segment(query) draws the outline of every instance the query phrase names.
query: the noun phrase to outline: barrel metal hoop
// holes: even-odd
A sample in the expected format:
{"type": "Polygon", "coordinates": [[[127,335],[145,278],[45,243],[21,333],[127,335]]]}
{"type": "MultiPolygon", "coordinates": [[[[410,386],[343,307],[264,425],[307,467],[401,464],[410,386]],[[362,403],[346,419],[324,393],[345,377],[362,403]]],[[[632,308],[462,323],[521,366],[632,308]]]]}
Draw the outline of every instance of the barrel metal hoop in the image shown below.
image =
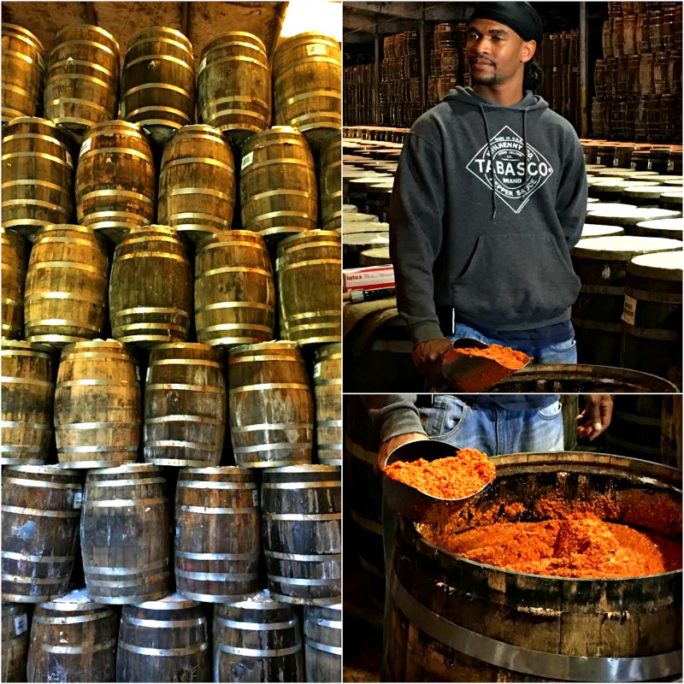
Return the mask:
{"type": "Polygon", "coordinates": [[[262,623],[243,621],[224,618],[216,616],[214,621],[223,626],[240,630],[257,631],[270,631],[294,628],[297,626],[297,618],[285,621],[278,622],[262,623]]]}
{"type": "Polygon", "coordinates": [[[248,657],[261,658],[279,657],[293,655],[302,651],[301,643],[297,643],[296,645],[288,648],[272,649],[256,649],[235,647],[217,643],[216,647],[219,651],[233,655],[244,656],[248,657]]]}
{"type": "Polygon", "coordinates": [[[193,646],[171,649],[161,649],[149,647],[144,647],[132,645],[119,641],[118,648],[141,655],[160,657],[173,657],[194,655],[208,649],[208,642],[203,642],[193,646]]]}
{"type": "Polygon", "coordinates": [[[295,578],[279,576],[271,574],[268,574],[269,582],[276,582],[284,586],[328,586],[337,582],[342,578],[339,577],[330,577],[319,579],[313,579],[295,578]]]}
{"type": "Polygon", "coordinates": [[[155,629],[169,629],[191,627],[200,627],[206,623],[205,617],[180,620],[160,620],[145,618],[140,618],[124,615],[121,619],[122,623],[155,629]]]}
{"type": "Polygon", "coordinates": [[[599,682],[656,680],[679,673],[681,669],[682,650],[657,655],[630,658],[590,657],[562,655],[529,649],[510,644],[479,634],[450,621],[421,604],[408,592],[394,572],[390,575],[390,591],[400,610],[423,632],[461,653],[494,666],[549,679],[599,682]]]}
{"type": "Polygon", "coordinates": [[[312,648],[315,650],[335,655],[342,656],[342,648],[340,647],[328,645],[313,641],[309,639],[305,638],[305,646],[308,648],[312,648]]]}
{"type": "Polygon", "coordinates": [[[262,490],[267,489],[282,490],[286,490],[290,489],[299,491],[303,489],[328,488],[332,487],[339,488],[341,487],[341,483],[339,479],[335,480],[329,481],[305,481],[271,482],[264,482],[261,487],[262,490]]]}
{"type": "MultiPolygon", "coordinates": [[[[110,649],[111,648],[115,650],[116,646],[116,639],[112,639],[99,644],[90,644],[82,646],[69,646],[45,644],[45,643],[40,644],[40,650],[48,653],[65,654],[73,655],[74,654],[88,654],[110,649]]],[[[45,620],[46,624],[51,624],[46,621],[45,620]]]]}

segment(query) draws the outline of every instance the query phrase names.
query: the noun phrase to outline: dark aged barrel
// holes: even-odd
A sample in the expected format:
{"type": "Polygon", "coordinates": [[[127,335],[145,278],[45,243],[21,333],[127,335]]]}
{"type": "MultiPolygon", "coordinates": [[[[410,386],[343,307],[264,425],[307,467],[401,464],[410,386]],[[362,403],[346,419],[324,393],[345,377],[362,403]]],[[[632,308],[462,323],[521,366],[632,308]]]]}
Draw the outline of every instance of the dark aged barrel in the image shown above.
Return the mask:
{"type": "Polygon", "coordinates": [[[339,132],[334,132],[327,138],[322,147],[320,157],[319,191],[320,190],[319,204],[321,208],[321,227],[325,230],[340,230],[342,226],[342,201],[341,178],[342,171],[341,152],[341,138],[339,132]]]}
{"type": "Polygon", "coordinates": [[[174,228],[197,244],[218,231],[231,229],[236,192],[233,156],[231,150],[222,137],[220,131],[210,126],[200,124],[182,127],[171,139],[164,148],[159,179],[158,222],[174,228]]]}
{"type": "Polygon", "coordinates": [[[316,230],[289,237],[279,244],[276,268],[278,279],[280,328],[282,337],[300,344],[317,344],[341,341],[340,305],[341,277],[341,238],[338,232],[316,230]]]}
{"type": "Polygon", "coordinates": [[[155,187],[155,172],[150,145],[138,125],[124,121],[116,120],[99,123],[90,128],[80,148],[76,177],[76,197],[78,222],[102,233],[112,241],[118,241],[130,231],[152,222],[154,215],[155,187]]]}
{"type": "Polygon", "coordinates": [[[2,336],[9,339],[17,339],[22,337],[24,314],[24,288],[26,272],[26,264],[28,252],[25,240],[19,235],[0,227],[2,268],[1,274],[2,294],[2,336]]]}
{"type": "Polygon", "coordinates": [[[681,251],[654,253],[635,257],[626,265],[626,277],[624,307],[622,319],[625,324],[625,334],[621,360],[626,367],[660,375],[681,386],[682,346],[682,268],[684,256],[681,251]]]}
{"type": "Polygon", "coordinates": [[[313,32],[305,32],[283,40],[276,48],[273,64],[273,76],[275,100],[274,104],[275,124],[293,126],[302,131],[312,145],[319,146],[332,129],[341,129],[341,57],[339,44],[334,38],[313,32]]]}
{"type": "Polygon", "coordinates": [[[207,603],[221,603],[257,592],[260,545],[258,490],[255,478],[248,470],[230,466],[217,468],[193,468],[180,470],[176,491],[175,574],[177,590],[185,596],[207,603]]]}
{"type": "Polygon", "coordinates": [[[210,466],[219,464],[223,447],[226,417],[226,391],[222,364],[218,351],[202,343],[173,343],[156,346],[150,354],[145,387],[144,457],[146,462],[167,466],[210,466]]]}
{"type": "Polygon", "coordinates": [[[56,443],[59,462],[77,468],[95,468],[117,465],[136,461],[140,432],[141,414],[138,375],[139,371],[132,356],[121,343],[114,340],[95,340],[70,345],[62,351],[55,395],[55,415],[56,443]]]}
{"type": "Polygon", "coordinates": [[[52,416],[54,393],[52,362],[50,354],[35,348],[27,342],[3,339],[0,351],[1,420],[0,464],[42,464],[46,462],[52,433],[52,416]]]}
{"type": "Polygon", "coordinates": [[[198,71],[198,110],[203,122],[216,127],[235,142],[240,143],[253,134],[268,128],[271,122],[271,73],[265,45],[256,35],[242,31],[230,31],[210,41],[203,49],[198,71]]]}
{"type": "MultiPolygon", "coordinates": [[[[439,549],[419,534],[419,526],[400,518],[388,599],[386,681],[640,681],[676,679],[682,671],[680,636],[682,569],[642,577],[582,579],[526,574],[470,560],[439,549]],[[635,628],[648,623],[648,630],[635,628]]],[[[678,470],[642,461],[608,455],[558,452],[553,454],[515,454],[496,458],[497,476],[492,486],[469,502],[467,511],[453,523],[455,530],[510,519],[508,511],[520,509],[518,520],[541,520],[557,516],[555,508],[577,500],[588,503],[597,497],[620,498],[622,494],[646,498],[645,506],[655,494],[670,500],[673,507],[681,507],[681,476],[678,470]],[[546,497],[557,497],[555,503],[538,513],[537,504],[546,497]]],[[[681,540],[681,512],[664,536],[681,540]]],[[[645,527],[658,532],[660,519],[656,514],[645,527]]],[[[618,512],[611,521],[622,522],[622,515],[618,512]]]]}
{"type": "Polygon", "coordinates": [[[36,36],[24,27],[8,23],[2,23],[2,124],[15,117],[35,115],[38,107],[44,71],[43,46],[36,36]]]}
{"type": "Polygon", "coordinates": [[[2,143],[2,226],[13,230],[30,239],[38,229],[51,223],[67,223],[72,220],[73,208],[72,190],[73,186],[73,165],[70,153],[63,139],[63,133],[50,120],[33,117],[20,117],[12,120],[5,126],[2,143]]]}
{"type": "Polygon", "coordinates": [[[291,603],[318,604],[338,603],[341,591],[341,493],[340,470],[337,466],[319,465],[306,465],[271,469],[264,472],[261,490],[262,536],[269,589],[275,599],[291,603]]]}
{"type": "Polygon", "coordinates": [[[139,124],[157,144],[164,144],[175,131],[183,126],[194,122],[195,104],[195,81],[192,46],[187,37],[177,30],[166,27],[147,27],[131,38],[124,61],[121,78],[121,98],[120,109],[122,118],[139,124]]]}
{"type": "Polygon", "coordinates": [[[101,27],[90,25],[71,25],[62,29],[55,38],[56,45],[49,55],[44,96],[44,110],[46,117],[74,133],[79,140],[93,124],[116,118],[119,71],[119,46],[114,36],[101,27]]]}
{"type": "Polygon", "coordinates": [[[109,300],[110,318],[113,336],[122,342],[146,347],[187,339],[192,311],[192,271],[186,249],[175,229],[159,225],[151,225],[140,228],[117,245],[114,255],[110,280],[109,300]]]}
{"type": "Polygon", "coordinates": [[[53,466],[22,465],[2,468],[2,600],[21,603],[39,603],[61,594],[67,589],[73,566],[77,546],[77,534],[83,491],[80,473],[53,466]]]}
{"type": "Polygon", "coordinates": [[[92,470],[88,472],[80,529],[80,537],[87,594],[95,601],[107,604],[125,604],[161,598],[168,593],[170,548],[169,511],[165,487],[166,482],[160,467],[144,464],[129,464],[119,467],[92,470]]]}
{"type": "Polygon", "coordinates": [[[283,682],[304,682],[303,652],[300,624],[294,607],[272,600],[268,591],[264,590],[242,601],[220,604],[215,607],[213,626],[213,661],[214,681],[283,682]]]}
{"type": "Polygon", "coordinates": [[[240,176],[241,208],[242,224],[245,229],[258,232],[265,236],[278,236],[316,228],[318,211],[316,178],[313,158],[305,137],[294,127],[277,126],[252,136],[243,147],[240,176]]]}
{"type": "Polygon", "coordinates": [[[29,642],[29,614],[26,606],[20,604],[2,603],[1,610],[2,614],[1,639],[0,682],[26,682],[26,664],[29,642]]]}
{"type": "Polygon", "coordinates": [[[57,224],[44,227],[36,234],[27,272],[25,297],[25,334],[29,342],[56,349],[71,343],[94,338],[100,335],[104,326],[109,265],[108,255],[102,240],[89,227],[67,224],[57,224]]]}
{"type": "Polygon", "coordinates": [[[172,594],[162,599],[124,606],[122,610],[116,666],[117,682],[205,682],[211,679],[211,659],[207,619],[202,605],[177,594],[172,594]]]}
{"type": "Polygon", "coordinates": [[[89,599],[84,588],[56,598],[37,607],[32,618],[31,637],[27,665],[27,682],[116,682],[116,652],[119,617],[115,609],[94,602],[89,599]]]}
{"type": "Polygon", "coordinates": [[[582,282],[581,292],[573,308],[572,316],[577,338],[579,361],[585,363],[619,366],[620,351],[623,326],[621,319],[623,305],[626,264],[635,256],[652,252],[681,249],[682,241],[634,236],[611,236],[580,240],[572,251],[572,258],[575,271],[582,282]]]}
{"type": "Polygon", "coordinates": [[[268,342],[259,344],[239,346],[229,352],[228,366],[230,434],[236,463],[242,467],[265,468],[312,462],[313,419],[314,419],[311,388],[300,351],[293,342],[268,342]]]}
{"type": "Polygon", "coordinates": [[[303,629],[304,635],[306,682],[337,682],[342,680],[342,604],[337,604],[330,606],[305,606],[303,611],[304,617],[303,629]]]}
{"type": "Polygon", "coordinates": [[[202,246],[195,258],[195,324],[199,341],[218,347],[228,347],[240,344],[263,342],[272,339],[275,320],[275,285],[271,261],[264,239],[256,233],[240,230],[218,232],[202,246]]]}
{"type": "Polygon", "coordinates": [[[340,344],[330,344],[316,350],[313,376],[316,413],[317,459],[319,463],[342,466],[342,353],[340,344]]]}

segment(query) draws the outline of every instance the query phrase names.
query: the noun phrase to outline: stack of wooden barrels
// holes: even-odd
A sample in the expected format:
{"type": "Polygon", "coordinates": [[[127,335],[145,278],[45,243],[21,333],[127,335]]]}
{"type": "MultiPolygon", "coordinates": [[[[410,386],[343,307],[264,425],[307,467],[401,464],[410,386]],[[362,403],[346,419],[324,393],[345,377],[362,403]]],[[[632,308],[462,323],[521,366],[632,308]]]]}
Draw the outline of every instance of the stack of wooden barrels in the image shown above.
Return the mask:
{"type": "Polygon", "coordinates": [[[180,31],[165,27],[146,28],[131,40],[120,71],[117,39],[97,26],[66,26],[48,56],[35,36],[23,27],[3,25],[3,51],[2,326],[2,681],[300,681],[338,681],[341,667],[341,425],[340,268],[341,264],[340,51],[335,39],[309,32],[280,40],[271,66],[259,37],[240,31],[219,35],[205,46],[196,73],[192,45],[180,31]]]}
{"type": "Polygon", "coordinates": [[[595,96],[592,101],[592,131],[597,136],[617,140],[631,140],[657,142],[681,142],[682,7],[680,3],[661,2],[657,3],[638,2],[630,3],[608,3],[609,13],[602,30],[602,42],[603,58],[596,61],[594,69],[595,96]]]}
{"type": "Polygon", "coordinates": [[[427,81],[427,100],[428,106],[433,106],[442,101],[449,91],[457,85],[469,85],[470,81],[469,68],[465,54],[466,24],[458,23],[443,22],[435,25],[432,36],[432,46],[429,56],[429,75],[427,81]]]}

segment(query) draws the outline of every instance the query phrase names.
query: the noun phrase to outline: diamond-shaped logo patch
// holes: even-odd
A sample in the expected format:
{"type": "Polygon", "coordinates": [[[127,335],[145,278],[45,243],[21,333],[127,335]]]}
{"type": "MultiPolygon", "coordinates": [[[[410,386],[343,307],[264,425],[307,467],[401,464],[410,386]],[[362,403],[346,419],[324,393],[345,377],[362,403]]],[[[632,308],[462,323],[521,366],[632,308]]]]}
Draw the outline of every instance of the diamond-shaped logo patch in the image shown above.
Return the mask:
{"type": "Polygon", "coordinates": [[[506,125],[491,138],[489,145],[485,144],[474,156],[466,166],[470,172],[491,190],[493,178],[495,194],[516,214],[521,212],[532,196],[548,179],[553,173],[553,168],[546,158],[536,149],[528,143],[527,148],[527,159],[525,159],[525,146],[522,137],[506,125]],[[527,178],[525,182],[525,167],[527,167],[527,178]]]}

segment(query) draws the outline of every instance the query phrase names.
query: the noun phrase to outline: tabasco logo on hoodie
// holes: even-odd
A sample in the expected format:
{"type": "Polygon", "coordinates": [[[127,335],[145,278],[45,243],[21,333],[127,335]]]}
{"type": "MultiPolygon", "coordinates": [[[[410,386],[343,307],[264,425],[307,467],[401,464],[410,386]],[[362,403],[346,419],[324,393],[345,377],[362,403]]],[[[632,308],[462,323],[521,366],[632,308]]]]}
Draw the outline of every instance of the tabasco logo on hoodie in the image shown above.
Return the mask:
{"type": "Polygon", "coordinates": [[[527,159],[525,159],[525,146],[523,138],[506,125],[497,133],[475,154],[466,167],[470,172],[491,190],[493,176],[495,184],[494,192],[516,214],[520,213],[532,196],[548,179],[553,173],[553,168],[546,158],[532,145],[527,144],[527,159]]]}

